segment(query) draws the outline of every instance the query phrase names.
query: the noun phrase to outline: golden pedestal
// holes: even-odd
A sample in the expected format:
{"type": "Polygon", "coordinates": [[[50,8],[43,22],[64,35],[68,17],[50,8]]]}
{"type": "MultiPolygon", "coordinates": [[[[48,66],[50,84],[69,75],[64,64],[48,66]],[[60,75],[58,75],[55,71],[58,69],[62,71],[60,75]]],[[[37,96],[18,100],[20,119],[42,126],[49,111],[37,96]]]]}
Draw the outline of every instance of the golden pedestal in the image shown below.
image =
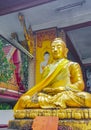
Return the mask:
{"type": "Polygon", "coordinates": [[[91,108],[69,108],[65,109],[33,109],[17,110],[14,114],[15,120],[13,120],[9,121],[9,130],[10,128],[12,129],[16,129],[21,130],[25,129],[26,130],[31,130],[32,123],[34,118],[37,116],[55,116],[59,117],[59,125],[58,130],[91,130],[91,108]]]}

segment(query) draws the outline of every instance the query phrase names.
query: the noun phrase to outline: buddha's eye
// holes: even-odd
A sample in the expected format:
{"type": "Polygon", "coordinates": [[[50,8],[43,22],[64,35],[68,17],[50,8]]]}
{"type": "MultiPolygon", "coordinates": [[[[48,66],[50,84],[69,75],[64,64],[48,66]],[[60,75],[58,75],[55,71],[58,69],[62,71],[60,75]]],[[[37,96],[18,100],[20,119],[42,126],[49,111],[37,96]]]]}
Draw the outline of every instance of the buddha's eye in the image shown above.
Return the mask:
{"type": "Polygon", "coordinates": [[[52,50],[53,49],[56,47],[52,46],[52,50]]]}
{"type": "Polygon", "coordinates": [[[58,44],[57,48],[61,48],[63,46],[59,45],[58,44]]]}

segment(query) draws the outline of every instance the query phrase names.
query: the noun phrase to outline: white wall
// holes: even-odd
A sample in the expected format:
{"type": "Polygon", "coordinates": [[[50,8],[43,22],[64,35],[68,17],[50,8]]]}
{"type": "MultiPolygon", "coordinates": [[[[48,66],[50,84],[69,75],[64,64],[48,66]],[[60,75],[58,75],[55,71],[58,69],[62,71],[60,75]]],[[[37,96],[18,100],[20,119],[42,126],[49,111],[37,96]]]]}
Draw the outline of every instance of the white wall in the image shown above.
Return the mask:
{"type": "Polygon", "coordinates": [[[13,113],[14,115],[13,110],[0,110],[0,124],[8,124],[9,120],[13,120],[14,119],[13,115],[13,113]]]}

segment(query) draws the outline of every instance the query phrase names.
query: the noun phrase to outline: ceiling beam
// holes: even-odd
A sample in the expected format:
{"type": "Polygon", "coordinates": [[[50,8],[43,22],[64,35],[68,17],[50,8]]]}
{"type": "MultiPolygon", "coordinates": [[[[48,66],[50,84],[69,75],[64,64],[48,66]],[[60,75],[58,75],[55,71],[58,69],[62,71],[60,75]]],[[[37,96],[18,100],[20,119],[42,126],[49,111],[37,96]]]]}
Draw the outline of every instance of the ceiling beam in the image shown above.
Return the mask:
{"type": "Polygon", "coordinates": [[[83,23],[70,26],[66,27],[63,28],[63,30],[67,31],[71,31],[77,29],[89,26],[91,26],[91,21],[90,21],[83,23]]]}
{"type": "Polygon", "coordinates": [[[50,2],[56,1],[54,0],[0,0],[0,16],[3,15],[4,15],[18,11],[25,9],[31,8],[35,6],[36,6],[50,2]]]}

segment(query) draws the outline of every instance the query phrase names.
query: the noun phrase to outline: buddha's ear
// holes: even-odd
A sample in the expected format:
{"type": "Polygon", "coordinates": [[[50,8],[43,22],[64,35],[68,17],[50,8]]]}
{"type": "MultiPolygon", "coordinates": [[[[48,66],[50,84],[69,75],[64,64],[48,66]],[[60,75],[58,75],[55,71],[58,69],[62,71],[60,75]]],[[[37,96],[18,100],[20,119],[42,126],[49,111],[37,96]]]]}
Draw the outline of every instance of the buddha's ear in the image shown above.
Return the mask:
{"type": "Polygon", "coordinates": [[[68,49],[69,48],[65,48],[65,52],[64,56],[67,57],[68,49]]]}

